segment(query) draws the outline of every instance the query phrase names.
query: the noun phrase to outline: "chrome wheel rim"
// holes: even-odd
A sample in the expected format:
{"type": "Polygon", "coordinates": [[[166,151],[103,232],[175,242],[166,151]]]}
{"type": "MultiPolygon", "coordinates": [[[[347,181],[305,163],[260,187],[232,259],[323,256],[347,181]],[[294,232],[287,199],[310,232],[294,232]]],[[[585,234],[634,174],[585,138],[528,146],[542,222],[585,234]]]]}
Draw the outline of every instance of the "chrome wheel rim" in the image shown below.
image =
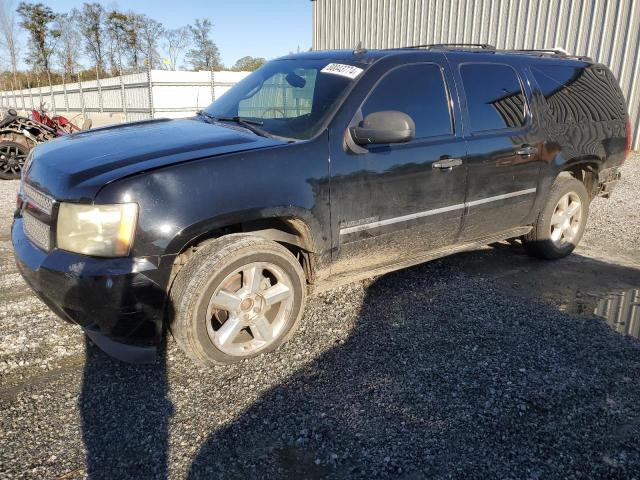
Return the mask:
{"type": "Polygon", "coordinates": [[[227,276],[215,290],[208,304],[207,313],[207,332],[214,345],[225,354],[233,356],[248,356],[266,348],[280,338],[285,328],[293,306],[294,299],[292,282],[282,268],[268,262],[255,262],[243,266],[227,276]]]}
{"type": "Polygon", "coordinates": [[[558,247],[563,247],[570,243],[573,243],[580,229],[582,218],[582,205],[579,196],[573,192],[569,192],[562,197],[556,205],[551,220],[550,233],[550,237],[553,243],[558,247]]]}
{"type": "Polygon", "coordinates": [[[27,155],[23,150],[16,146],[10,145],[0,146],[0,172],[6,174],[18,174],[22,171],[27,155]]]}

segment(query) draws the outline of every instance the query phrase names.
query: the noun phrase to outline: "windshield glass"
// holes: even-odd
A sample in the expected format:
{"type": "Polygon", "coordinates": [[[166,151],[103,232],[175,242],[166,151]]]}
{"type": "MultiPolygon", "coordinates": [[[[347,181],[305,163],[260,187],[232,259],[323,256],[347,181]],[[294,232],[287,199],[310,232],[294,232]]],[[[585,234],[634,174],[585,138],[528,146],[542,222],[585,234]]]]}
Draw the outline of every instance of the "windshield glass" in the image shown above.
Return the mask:
{"type": "Polygon", "coordinates": [[[260,128],[272,135],[301,140],[310,138],[316,135],[342,94],[362,71],[359,67],[342,65],[342,69],[327,59],[288,59],[271,61],[242,80],[207,108],[206,112],[216,117],[239,117],[246,120],[259,122],[260,128]]]}

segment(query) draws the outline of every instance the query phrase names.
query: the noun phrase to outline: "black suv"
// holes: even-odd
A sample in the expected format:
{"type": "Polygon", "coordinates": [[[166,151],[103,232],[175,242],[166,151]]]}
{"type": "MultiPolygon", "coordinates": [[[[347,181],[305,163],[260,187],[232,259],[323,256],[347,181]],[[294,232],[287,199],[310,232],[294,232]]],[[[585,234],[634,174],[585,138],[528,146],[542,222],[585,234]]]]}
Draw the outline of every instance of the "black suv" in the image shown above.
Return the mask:
{"type": "Polygon", "coordinates": [[[520,237],[528,253],[551,260],[570,254],[582,236],[591,198],[610,193],[631,144],[626,104],[615,78],[604,65],[552,51],[500,51],[489,47],[437,46],[388,50],[322,51],[293,55],[269,62],[192,119],[163,119],[113,126],[67,136],[36,147],[25,165],[12,234],[19,270],[41,299],[62,318],[80,325],[99,347],[119,358],[137,362],[151,359],[167,328],[190,358],[202,364],[226,364],[275,349],[291,336],[302,314],[307,292],[383,273],[500,240],[520,237]]]}

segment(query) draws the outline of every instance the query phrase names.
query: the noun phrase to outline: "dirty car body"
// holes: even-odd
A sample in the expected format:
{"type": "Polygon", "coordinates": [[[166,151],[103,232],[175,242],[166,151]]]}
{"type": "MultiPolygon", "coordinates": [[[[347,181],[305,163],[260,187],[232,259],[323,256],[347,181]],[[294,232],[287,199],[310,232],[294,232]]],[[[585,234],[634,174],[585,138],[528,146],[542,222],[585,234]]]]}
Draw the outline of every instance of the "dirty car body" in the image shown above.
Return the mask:
{"type": "Polygon", "coordinates": [[[590,197],[610,192],[627,153],[630,134],[624,98],[608,69],[589,60],[558,55],[443,48],[366,51],[327,51],[293,55],[268,63],[196,117],[176,120],[159,119],[97,129],[57,139],[35,148],[25,168],[11,236],[19,269],[34,291],[62,318],[81,326],[95,342],[113,356],[128,360],[149,360],[162,339],[172,314],[171,289],[176,276],[202,244],[231,235],[250,234],[284,246],[302,265],[309,289],[320,289],[401,268],[486,243],[530,234],[557,179],[565,174],[583,183],[590,197]],[[69,204],[89,213],[91,207],[134,205],[131,236],[112,247],[120,254],[72,251],[57,230],[74,231],[60,217],[69,204]],[[482,99],[483,78],[490,82],[506,76],[513,80],[491,99],[482,99]],[[393,98],[414,90],[415,98],[397,102],[393,98]],[[581,104],[572,90],[583,92],[581,104]]]}

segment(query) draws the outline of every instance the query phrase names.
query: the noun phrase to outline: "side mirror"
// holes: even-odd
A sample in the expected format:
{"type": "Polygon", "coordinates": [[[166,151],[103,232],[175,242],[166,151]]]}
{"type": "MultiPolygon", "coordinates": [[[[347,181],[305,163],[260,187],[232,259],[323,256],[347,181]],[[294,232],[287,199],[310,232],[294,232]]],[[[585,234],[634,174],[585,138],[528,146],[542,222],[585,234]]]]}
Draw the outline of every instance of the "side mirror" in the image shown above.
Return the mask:
{"type": "Polygon", "coordinates": [[[390,110],[371,113],[365,117],[359,126],[350,128],[351,138],[358,145],[400,143],[407,142],[415,138],[415,124],[412,118],[403,112],[390,110]]]}

